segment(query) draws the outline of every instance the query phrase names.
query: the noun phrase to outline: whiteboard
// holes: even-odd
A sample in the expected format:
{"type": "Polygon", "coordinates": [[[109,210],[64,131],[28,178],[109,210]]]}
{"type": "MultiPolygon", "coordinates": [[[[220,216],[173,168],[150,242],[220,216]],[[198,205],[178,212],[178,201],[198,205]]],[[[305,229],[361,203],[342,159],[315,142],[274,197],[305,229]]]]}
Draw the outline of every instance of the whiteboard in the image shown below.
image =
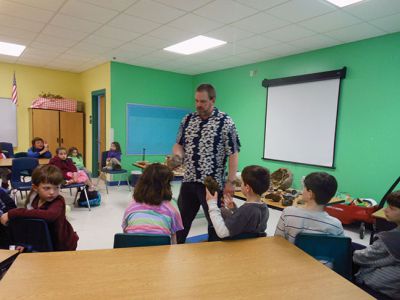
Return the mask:
{"type": "Polygon", "coordinates": [[[292,162],[329,167],[333,167],[334,161],[335,138],[340,82],[340,78],[301,83],[268,87],[264,147],[264,158],[275,160],[292,162]]]}
{"type": "Polygon", "coordinates": [[[7,142],[12,143],[15,148],[17,145],[17,108],[15,104],[8,98],[0,98],[0,118],[1,122],[0,131],[0,142],[7,142]]]}

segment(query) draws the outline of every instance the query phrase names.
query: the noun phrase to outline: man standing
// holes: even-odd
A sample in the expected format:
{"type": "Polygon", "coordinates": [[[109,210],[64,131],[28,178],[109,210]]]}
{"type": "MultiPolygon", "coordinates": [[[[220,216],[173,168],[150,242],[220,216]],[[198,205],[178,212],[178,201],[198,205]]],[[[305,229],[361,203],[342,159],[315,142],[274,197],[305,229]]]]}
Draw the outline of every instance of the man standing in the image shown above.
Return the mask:
{"type": "Polygon", "coordinates": [[[181,213],[184,229],[177,232],[177,239],[178,243],[184,243],[189,232],[192,223],[201,205],[203,209],[208,222],[208,227],[209,241],[218,239],[211,222],[208,212],[208,207],[206,201],[205,187],[203,183],[206,176],[211,176],[218,182],[220,189],[219,197],[222,193],[234,195],[234,186],[233,184],[238,166],[238,154],[240,150],[240,144],[239,137],[232,119],[225,113],[221,112],[214,106],[216,98],[216,93],[214,87],[209,84],[202,84],[196,88],[195,96],[196,112],[186,115],[183,119],[180,126],[175,145],[173,147],[173,153],[183,158],[183,163],[185,171],[178,201],[178,205],[181,213]],[[225,167],[228,160],[228,175],[225,179],[225,167]]]}

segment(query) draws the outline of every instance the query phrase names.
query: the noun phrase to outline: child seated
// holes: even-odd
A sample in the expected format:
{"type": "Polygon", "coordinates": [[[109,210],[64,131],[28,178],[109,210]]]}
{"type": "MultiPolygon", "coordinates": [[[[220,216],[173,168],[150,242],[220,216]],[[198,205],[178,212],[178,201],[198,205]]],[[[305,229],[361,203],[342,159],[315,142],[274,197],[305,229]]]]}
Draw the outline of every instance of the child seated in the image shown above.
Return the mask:
{"type": "Polygon", "coordinates": [[[49,146],[43,139],[39,137],[35,137],[32,141],[32,147],[28,149],[27,155],[29,156],[27,157],[40,158],[46,158],[50,159],[51,157],[51,153],[49,150],[49,146]]]}
{"type": "Polygon", "coordinates": [[[304,207],[289,207],[284,209],[278,222],[277,227],[275,232],[275,236],[281,236],[288,240],[289,242],[294,243],[297,235],[302,232],[309,233],[319,233],[330,234],[339,236],[343,236],[344,234],[343,228],[341,222],[324,211],[325,206],[335,194],[337,189],[337,181],[333,176],[324,172],[315,172],[308,175],[304,178],[303,199],[305,203],[304,207]]]}
{"type": "Polygon", "coordinates": [[[397,227],[391,231],[381,232],[376,235],[376,239],[373,244],[362,250],[356,250],[353,255],[353,259],[354,263],[360,266],[359,272],[355,275],[356,281],[362,288],[366,287],[385,295],[394,299],[400,299],[400,191],[396,191],[387,196],[388,207],[384,210],[387,221],[396,223],[397,227]]]}
{"type": "Polygon", "coordinates": [[[84,183],[89,186],[89,190],[93,191],[95,189],[93,184],[87,175],[84,171],[78,171],[76,167],[73,163],[71,159],[67,158],[67,152],[65,148],[61,147],[56,149],[56,156],[52,158],[49,162],[50,165],[54,165],[58,167],[62,171],[65,181],[65,185],[76,183],[84,183]]]}
{"type": "Polygon", "coordinates": [[[85,168],[82,155],[75,146],[68,149],[68,158],[71,159],[74,164],[78,170],[82,170],[83,171],[89,176],[90,173],[88,169],[85,168]]]}
{"type": "Polygon", "coordinates": [[[121,148],[119,143],[117,142],[112,142],[109,150],[107,156],[106,160],[106,164],[105,169],[108,170],[121,170],[121,148]]]}
{"type": "Polygon", "coordinates": [[[170,182],[173,178],[173,174],[167,166],[158,163],[154,163],[145,168],[135,187],[133,200],[125,211],[122,224],[123,233],[148,234],[167,235],[171,236],[171,243],[176,245],[176,232],[183,229],[181,217],[178,209],[172,198],[172,192],[170,182]]]}
{"type": "Polygon", "coordinates": [[[18,208],[12,209],[0,216],[1,224],[6,225],[9,220],[16,218],[34,218],[43,219],[48,222],[50,234],[52,235],[53,244],[55,251],[60,251],[75,250],[77,246],[78,236],[74,231],[71,225],[67,220],[65,214],[65,202],[63,197],[59,193],[59,187],[64,179],[60,169],[52,165],[41,165],[34,170],[32,174],[32,189],[28,197],[27,208],[18,208]]]}
{"type": "Polygon", "coordinates": [[[270,183],[270,175],[268,169],[260,166],[251,165],[244,168],[241,175],[242,179],[241,189],[246,198],[245,204],[237,208],[230,195],[224,195],[224,202],[226,209],[220,209],[217,204],[217,192],[212,195],[206,188],[206,198],[209,209],[209,215],[215,230],[219,238],[233,237],[242,233],[264,233],[266,229],[269,213],[267,205],[261,199],[261,195],[268,190],[270,183]]]}
{"type": "MultiPolygon", "coordinates": [[[[16,208],[16,206],[14,200],[7,194],[6,190],[0,188],[0,217],[11,209],[16,208]]],[[[0,249],[9,249],[10,240],[10,236],[7,227],[0,224],[0,249]]]]}
{"type": "MultiPolygon", "coordinates": [[[[1,187],[5,189],[8,189],[9,185],[8,181],[10,180],[11,176],[11,171],[9,168],[5,167],[0,167],[0,171],[1,187]]],[[[1,159],[5,159],[7,158],[5,154],[3,152],[1,145],[0,146],[0,161],[1,159]]]]}

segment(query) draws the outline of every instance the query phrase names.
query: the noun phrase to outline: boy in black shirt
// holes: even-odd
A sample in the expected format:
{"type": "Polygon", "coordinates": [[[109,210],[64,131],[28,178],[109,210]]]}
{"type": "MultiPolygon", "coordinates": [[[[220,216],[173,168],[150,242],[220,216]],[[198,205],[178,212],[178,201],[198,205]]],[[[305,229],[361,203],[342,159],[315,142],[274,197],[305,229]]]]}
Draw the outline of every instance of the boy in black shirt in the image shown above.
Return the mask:
{"type": "Polygon", "coordinates": [[[270,183],[270,175],[268,169],[258,166],[252,165],[244,168],[242,172],[242,184],[241,189],[246,198],[246,203],[237,208],[230,195],[225,195],[224,200],[225,208],[220,209],[217,205],[217,191],[213,196],[206,188],[206,197],[209,210],[209,214],[215,230],[219,238],[232,237],[236,236],[242,233],[261,233],[265,232],[269,214],[267,205],[261,199],[261,195],[268,190],[270,183]]]}

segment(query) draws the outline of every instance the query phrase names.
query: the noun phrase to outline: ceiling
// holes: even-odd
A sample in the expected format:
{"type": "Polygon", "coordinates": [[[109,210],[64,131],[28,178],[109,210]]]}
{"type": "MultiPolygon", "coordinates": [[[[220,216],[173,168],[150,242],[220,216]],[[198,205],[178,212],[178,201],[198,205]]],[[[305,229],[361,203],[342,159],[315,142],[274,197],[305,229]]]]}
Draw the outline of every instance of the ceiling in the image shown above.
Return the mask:
{"type": "Polygon", "coordinates": [[[400,31],[400,0],[367,0],[341,9],[323,0],[146,0],[0,0],[0,41],[28,45],[23,54],[18,58],[0,55],[0,62],[30,65],[75,72],[80,72],[110,60],[141,66],[187,74],[197,74],[266,60],[400,31]],[[200,53],[188,56],[170,53],[161,49],[167,46],[191,38],[200,34],[228,41],[226,45],[200,53]]]}

